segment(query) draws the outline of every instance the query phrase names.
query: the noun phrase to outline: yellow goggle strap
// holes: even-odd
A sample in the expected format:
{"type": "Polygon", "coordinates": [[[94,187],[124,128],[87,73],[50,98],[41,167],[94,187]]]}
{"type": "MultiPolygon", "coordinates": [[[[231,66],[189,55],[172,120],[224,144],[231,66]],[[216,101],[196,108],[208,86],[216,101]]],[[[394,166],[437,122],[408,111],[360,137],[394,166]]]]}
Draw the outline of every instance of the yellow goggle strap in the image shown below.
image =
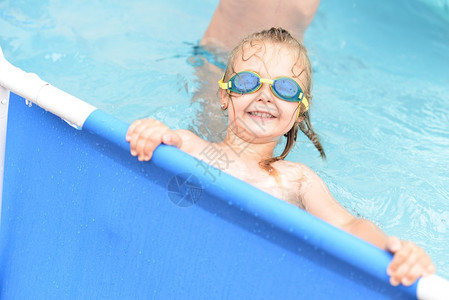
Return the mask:
{"type": "Polygon", "coordinates": [[[297,114],[296,119],[296,121],[299,117],[301,109],[300,108],[301,102],[305,106],[305,110],[304,112],[308,110],[309,108],[309,103],[306,97],[303,97],[301,101],[298,104],[297,114]]]}
{"type": "Polygon", "coordinates": [[[222,89],[227,89],[231,87],[232,86],[228,86],[229,83],[229,85],[233,84],[231,82],[227,83],[224,82],[225,74],[223,74],[223,76],[221,80],[219,81],[218,82],[219,87],[222,89]]]}

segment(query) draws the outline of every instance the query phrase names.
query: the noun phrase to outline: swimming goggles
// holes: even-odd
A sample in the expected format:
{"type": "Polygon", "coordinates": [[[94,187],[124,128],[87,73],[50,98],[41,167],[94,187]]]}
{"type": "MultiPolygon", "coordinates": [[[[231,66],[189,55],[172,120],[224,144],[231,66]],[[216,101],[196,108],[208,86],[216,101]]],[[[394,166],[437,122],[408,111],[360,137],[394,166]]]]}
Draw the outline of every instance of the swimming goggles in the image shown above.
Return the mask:
{"type": "Polygon", "coordinates": [[[290,77],[278,77],[274,79],[269,79],[261,78],[259,74],[251,71],[242,71],[232,76],[228,82],[224,82],[225,74],[223,77],[218,83],[220,88],[239,94],[248,94],[256,92],[261,87],[263,83],[269,84],[272,92],[280,99],[290,102],[302,102],[307,111],[309,105],[308,101],[298,83],[290,77]]]}

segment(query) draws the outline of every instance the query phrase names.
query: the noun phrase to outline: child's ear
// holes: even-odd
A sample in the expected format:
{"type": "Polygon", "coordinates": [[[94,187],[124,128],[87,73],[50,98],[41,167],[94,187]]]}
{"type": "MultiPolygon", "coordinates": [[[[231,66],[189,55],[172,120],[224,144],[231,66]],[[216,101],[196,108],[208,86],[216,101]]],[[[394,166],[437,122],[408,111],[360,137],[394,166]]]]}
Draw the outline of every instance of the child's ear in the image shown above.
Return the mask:
{"type": "Polygon", "coordinates": [[[220,100],[223,104],[223,100],[227,101],[228,95],[228,94],[227,90],[221,89],[220,90],[220,100]]]}
{"type": "Polygon", "coordinates": [[[223,104],[227,105],[229,101],[229,95],[227,91],[228,90],[221,89],[220,92],[220,100],[221,104],[223,104]]]}

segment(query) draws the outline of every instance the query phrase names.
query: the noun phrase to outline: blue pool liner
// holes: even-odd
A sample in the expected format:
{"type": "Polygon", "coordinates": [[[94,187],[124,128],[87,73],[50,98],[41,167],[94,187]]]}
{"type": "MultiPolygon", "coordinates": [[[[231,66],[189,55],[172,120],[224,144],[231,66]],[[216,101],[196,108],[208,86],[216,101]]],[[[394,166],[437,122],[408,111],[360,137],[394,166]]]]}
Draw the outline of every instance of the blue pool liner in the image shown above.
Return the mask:
{"type": "Polygon", "coordinates": [[[82,131],[73,128],[61,119],[35,105],[28,107],[23,98],[11,93],[8,121],[0,240],[0,295],[2,299],[81,299],[90,298],[125,299],[218,299],[416,299],[416,284],[410,287],[391,287],[385,270],[391,259],[390,254],[328,224],[294,206],[273,197],[170,146],[161,145],[155,151],[151,162],[144,163],[131,156],[125,136],[129,125],[100,110],[96,110],[85,120],[82,131]]]}

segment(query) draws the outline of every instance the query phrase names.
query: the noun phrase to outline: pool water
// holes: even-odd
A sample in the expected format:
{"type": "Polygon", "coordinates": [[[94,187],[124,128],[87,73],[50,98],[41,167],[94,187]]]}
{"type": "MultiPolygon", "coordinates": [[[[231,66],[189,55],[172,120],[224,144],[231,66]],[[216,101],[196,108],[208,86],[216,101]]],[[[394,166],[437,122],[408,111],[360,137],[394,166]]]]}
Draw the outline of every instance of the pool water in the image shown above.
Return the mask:
{"type": "MultiPolygon", "coordinates": [[[[449,6],[448,1],[406,0],[373,2],[356,0],[347,1],[323,1],[305,38],[314,70],[314,95],[311,113],[313,123],[322,140],[328,159],[324,163],[311,143],[302,135],[288,159],[305,163],[320,174],[337,200],[354,214],[372,220],[387,233],[415,242],[426,249],[436,263],[440,275],[449,278],[449,174],[449,6]]],[[[208,104],[215,105],[217,88],[208,86],[202,78],[217,76],[217,70],[209,70],[203,58],[193,55],[194,49],[208,24],[218,1],[138,1],[116,2],[98,0],[70,2],[58,0],[48,1],[2,0],[0,4],[0,44],[8,60],[24,70],[37,73],[46,81],[128,122],[142,117],[156,117],[173,128],[190,128],[201,133],[208,128],[201,121],[208,112],[208,104]]],[[[223,122],[224,116],[216,116],[223,122]]]]}

